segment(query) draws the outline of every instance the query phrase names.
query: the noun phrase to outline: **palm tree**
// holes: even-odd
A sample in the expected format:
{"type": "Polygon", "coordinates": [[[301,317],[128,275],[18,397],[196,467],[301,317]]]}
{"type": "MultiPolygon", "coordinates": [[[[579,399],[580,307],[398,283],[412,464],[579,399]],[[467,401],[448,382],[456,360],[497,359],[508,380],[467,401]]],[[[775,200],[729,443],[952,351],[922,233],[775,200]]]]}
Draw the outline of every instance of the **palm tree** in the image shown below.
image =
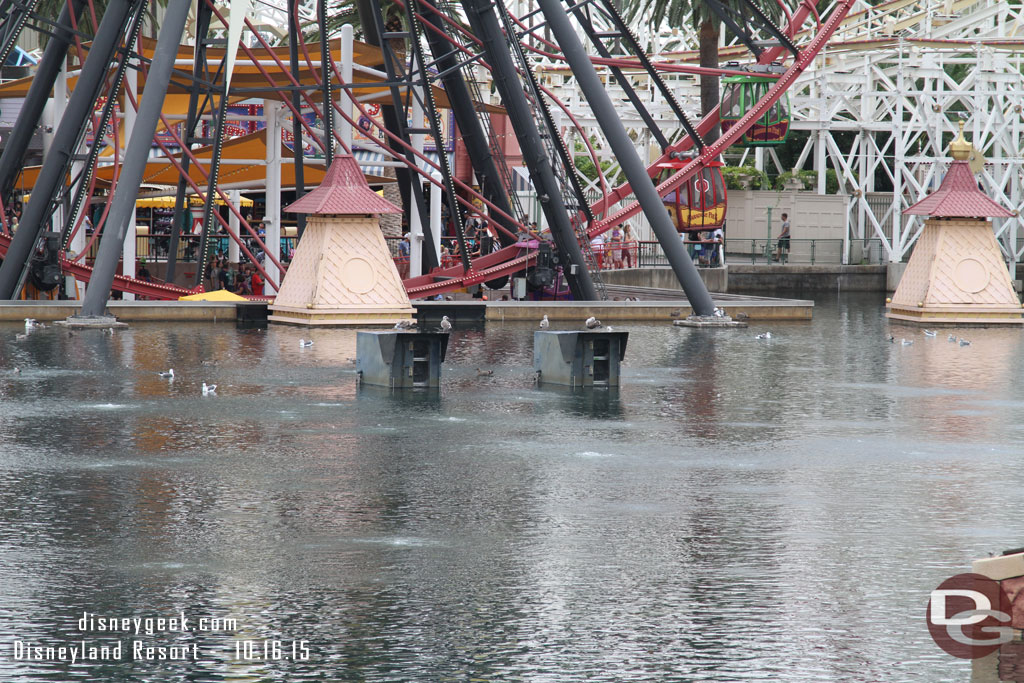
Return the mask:
{"type": "MultiPolygon", "coordinates": [[[[157,10],[167,7],[168,0],[153,0],[147,11],[147,20],[144,28],[146,33],[152,37],[156,36],[159,25],[158,17],[163,14],[157,10]]],[[[67,5],[67,0],[38,0],[34,12],[40,16],[56,20],[62,9],[67,5]]],[[[91,14],[88,7],[83,11],[81,20],[78,27],[80,31],[86,34],[91,34],[95,32],[91,14]]],[[[45,45],[49,37],[46,31],[52,28],[50,24],[43,22],[34,22],[40,30],[39,45],[45,45]]],[[[94,0],[94,4],[97,22],[101,19],[107,5],[107,0],[94,0]]]]}
{"type": "MultiPolygon", "coordinates": [[[[720,20],[703,0],[656,0],[652,3],[647,0],[626,0],[625,15],[632,24],[638,20],[644,23],[653,31],[660,31],[666,24],[675,27],[681,25],[689,18],[698,35],[700,66],[707,68],[719,68],[719,54],[720,20]]],[[[719,76],[700,76],[701,116],[707,115],[718,106],[720,99],[719,76]]],[[[758,7],[775,22],[781,15],[781,10],[777,2],[770,0],[762,0],[758,7]]],[[[719,0],[721,4],[739,13],[744,13],[744,3],[740,0],[719,0]]]]}

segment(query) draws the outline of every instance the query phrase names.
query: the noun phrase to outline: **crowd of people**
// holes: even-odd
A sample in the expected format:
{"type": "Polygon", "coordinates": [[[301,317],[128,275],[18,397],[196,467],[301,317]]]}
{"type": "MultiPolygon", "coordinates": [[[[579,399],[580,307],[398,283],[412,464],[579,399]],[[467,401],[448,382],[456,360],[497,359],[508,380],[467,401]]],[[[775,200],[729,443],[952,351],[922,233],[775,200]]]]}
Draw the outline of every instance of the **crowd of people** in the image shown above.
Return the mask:
{"type": "Polygon", "coordinates": [[[694,233],[683,233],[683,240],[687,247],[688,253],[695,264],[699,266],[712,267],[722,266],[724,262],[724,230],[722,226],[713,230],[694,233]]]}
{"type": "Polygon", "coordinates": [[[632,233],[631,226],[627,224],[621,227],[617,226],[610,231],[594,238],[591,242],[591,249],[594,254],[599,269],[617,269],[634,267],[638,258],[637,250],[638,244],[632,233]]]}
{"type": "Polygon", "coordinates": [[[261,297],[264,293],[264,280],[255,265],[250,263],[233,264],[229,262],[223,252],[218,252],[209,265],[206,277],[209,290],[221,289],[243,296],[252,295],[261,297]]]}

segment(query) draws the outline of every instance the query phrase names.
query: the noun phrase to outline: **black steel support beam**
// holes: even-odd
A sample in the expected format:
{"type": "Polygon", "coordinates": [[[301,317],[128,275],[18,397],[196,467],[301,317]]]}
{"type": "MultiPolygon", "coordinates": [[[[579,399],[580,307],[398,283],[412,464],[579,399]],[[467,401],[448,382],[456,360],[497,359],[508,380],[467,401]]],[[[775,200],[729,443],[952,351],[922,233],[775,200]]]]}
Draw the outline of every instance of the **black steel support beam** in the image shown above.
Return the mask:
{"type": "MultiPolygon", "coordinates": [[[[611,66],[610,70],[630,102],[641,117],[648,129],[655,138],[663,152],[670,144],[654,117],[649,113],[629,80],[618,66],[611,66]]],[[[587,13],[583,12],[576,12],[577,19],[590,41],[600,56],[606,59],[610,59],[612,55],[602,42],[587,13]]],[[[577,9],[573,0],[567,0],[570,9],[577,9]]]]}
{"type": "Polygon", "coordinates": [[[33,190],[44,201],[32,201],[27,204],[18,230],[0,267],[0,301],[15,298],[33,250],[49,218],[47,214],[50,204],[46,199],[54,196],[63,183],[67,166],[75,153],[80,134],[92,112],[134,4],[126,0],[110,0],[63,116],[57,127],[51,149],[44,162],[33,190]]]}
{"type": "Polygon", "coordinates": [[[700,151],[706,146],[704,141],[676,99],[674,94],[655,67],[632,31],[620,14],[616,5],[616,0],[603,0],[603,9],[621,35],[621,39],[641,63],[663,97],[680,121],[687,133],[700,151]]]}
{"type": "MultiPolygon", "coordinates": [[[[13,128],[0,157],[0,196],[5,206],[9,205],[15,182],[23,167],[29,144],[66,57],[68,48],[73,38],[71,13],[64,2],[64,8],[58,18],[56,34],[49,42],[41,59],[13,128]]],[[[72,7],[78,19],[86,3],[85,0],[72,0],[72,7]]]]}
{"type": "MultiPolygon", "coordinates": [[[[503,212],[511,216],[515,215],[511,206],[490,148],[487,134],[478,116],[488,116],[487,111],[477,112],[469,89],[464,79],[458,63],[458,56],[452,49],[451,43],[445,38],[448,34],[435,0],[422,0],[427,7],[423,14],[424,20],[439,30],[424,30],[437,67],[441,70],[441,79],[451,105],[457,125],[472,165],[480,184],[481,194],[503,212]]],[[[501,244],[506,247],[514,243],[518,225],[498,215],[494,219],[511,234],[498,233],[501,244]]]]}
{"type": "MultiPolygon", "coordinates": [[[[382,37],[385,28],[380,3],[369,0],[355,0],[363,29],[365,42],[381,48],[385,63],[376,67],[386,69],[392,100],[392,106],[383,105],[381,110],[385,128],[401,138],[406,144],[410,144],[410,137],[405,133],[406,123],[402,119],[398,110],[404,110],[402,106],[403,98],[396,81],[396,66],[388,56],[389,46],[384,44],[382,37]]],[[[441,257],[434,249],[429,213],[420,177],[407,167],[395,167],[395,173],[401,197],[404,219],[408,221],[410,212],[414,210],[418,212],[424,236],[422,247],[422,272],[427,273],[439,265],[441,257]]],[[[396,156],[404,157],[409,164],[418,165],[419,161],[414,154],[389,140],[387,144],[396,156]]],[[[435,185],[431,191],[440,191],[435,185]]]]}
{"type": "MultiPolygon", "coordinates": [[[[300,116],[293,114],[293,151],[295,182],[295,201],[305,195],[304,172],[304,156],[302,140],[302,125],[300,116]]],[[[300,82],[300,66],[298,48],[299,29],[297,25],[297,12],[298,0],[288,0],[289,59],[291,70],[296,82],[300,82]]],[[[297,239],[301,239],[306,226],[306,214],[297,214],[297,239]]],[[[291,94],[292,104],[295,112],[301,112],[301,97],[298,90],[293,90],[291,94]]]]}
{"type": "MultiPolygon", "coordinates": [[[[102,142],[118,104],[118,97],[109,96],[103,106],[99,123],[93,132],[94,141],[89,150],[80,177],[71,182],[72,187],[77,183],[73,198],[68,201],[68,196],[54,198],[50,203],[53,208],[58,200],[65,209],[65,220],[61,232],[61,248],[66,248],[74,225],[84,205],[88,206],[90,184],[103,146],[102,142]]],[[[107,89],[109,93],[119,93],[131,60],[128,53],[137,41],[145,15],[148,0],[142,0],[138,5],[134,14],[129,32],[112,78],[107,89]]]]}
{"type": "MultiPolygon", "coordinates": [[[[195,84],[189,89],[190,93],[189,104],[182,141],[189,149],[196,138],[195,131],[199,121],[199,114],[212,99],[212,87],[204,85],[214,82],[209,76],[206,52],[209,42],[209,29],[212,18],[212,8],[208,2],[200,1],[197,4],[196,27],[196,40],[193,57],[193,77],[195,84]],[[204,99],[203,104],[198,103],[201,95],[204,99]],[[198,87],[202,82],[205,87],[198,87]]],[[[186,177],[189,173],[191,161],[189,155],[182,153],[181,158],[183,173],[177,184],[175,204],[168,243],[168,256],[165,280],[170,283],[174,282],[176,276],[178,251],[181,231],[191,227],[186,224],[185,213],[189,207],[187,196],[189,188],[186,177]]],[[[226,60],[221,60],[218,73],[224,69],[226,60]]]]}
{"type": "Polygon", "coordinates": [[[727,7],[716,0],[703,0],[717,17],[722,21],[751,52],[755,57],[759,59],[763,51],[756,43],[754,39],[746,29],[735,21],[731,15],[731,11],[727,7]]]}
{"type": "Polygon", "coordinates": [[[99,249],[80,312],[80,317],[98,317],[104,315],[126,235],[130,227],[134,233],[134,225],[130,221],[156,130],[177,52],[188,14],[190,0],[170,0],[162,22],[152,64],[148,74],[146,88],[139,105],[137,118],[125,151],[125,159],[101,240],[99,249]]]}
{"type": "Polygon", "coordinates": [[[317,0],[317,12],[320,48],[321,54],[321,72],[323,100],[323,115],[325,168],[329,169],[332,164],[334,156],[334,107],[332,86],[333,78],[331,67],[331,58],[327,33],[327,15],[326,0],[317,0]]]}
{"type": "Polygon", "coordinates": [[[705,316],[713,315],[714,305],[705,285],[684,247],[636,149],[597,74],[586,50],[580,41],[560,0],[537,0],[547,20],[555,40],[559,44],[579,86],[590,105],[593,113],[621,168],[632,188],[680,283],[695,314],[705,316]]]}
{"type": "Polygon", "coordinates": [[[514,129],[533,183],[538,192],[543,210],[560,254],[567,260],[565,274],[573,297],[577,300],[598,300],[598,294],[570,221],[551,162],[545,153],[541,135],[534,121],[530,105],[525,95],[491,0],[464,0],[463,6],[476,37],[482,41],[483,49],[491,66],[494,84],[500,95],[514,129]]]}

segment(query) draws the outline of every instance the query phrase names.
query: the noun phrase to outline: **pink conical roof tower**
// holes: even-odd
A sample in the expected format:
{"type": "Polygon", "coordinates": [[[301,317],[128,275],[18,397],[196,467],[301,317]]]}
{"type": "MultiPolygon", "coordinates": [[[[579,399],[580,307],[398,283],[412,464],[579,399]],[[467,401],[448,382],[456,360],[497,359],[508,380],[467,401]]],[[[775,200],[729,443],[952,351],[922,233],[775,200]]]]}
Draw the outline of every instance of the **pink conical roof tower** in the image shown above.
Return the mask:
{"type": "Polygon", "coordinates": [[[959,136],[949,148],[954,160],[938,190],[909,208],[903,213],[927,217],[909,261],[888,306],[887,318],[928,325],[956,324],[1024,324],[1021,305],[1012,284],[1007,266],[995,237],[989,217],[1008,217],[1013,214],[982,193],[968,162],[973,146],[964,138],[962,121],[959,136]]]}
{"type": "Polygon", "coordinates": [[[316,188],[283,210],[292,213],[331,215],[388,214],[401,213],[401,209],[371,190],[354,157],[350,154],[336,155],[321,184],[316,188]]]}
{"type": "Polygon", "coordinates": [[[953,161],[938,190],[906,209],[903,214],[927,216],[933,218],[957,218],[1010,217],[1014,214],[981,192],[968,162],[973,147],[963,137],[964,122],[960,121],[960,136],[951,144],[950,149],[953,161]]]}

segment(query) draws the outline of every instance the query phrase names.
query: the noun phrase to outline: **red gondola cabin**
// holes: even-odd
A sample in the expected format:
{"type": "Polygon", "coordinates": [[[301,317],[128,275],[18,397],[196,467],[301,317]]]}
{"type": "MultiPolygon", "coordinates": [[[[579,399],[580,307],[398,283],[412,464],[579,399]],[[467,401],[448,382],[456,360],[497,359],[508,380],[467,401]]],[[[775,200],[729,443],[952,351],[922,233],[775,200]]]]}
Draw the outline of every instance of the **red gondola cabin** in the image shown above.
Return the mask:
{"type": "MultiPolygon", "coordinates": [[[[724,181],[721,171],[722,163],[714,160],[700,170],[685,183],[663,197],[663,202],[671,217],[678,232],[695,232],[716,229],[723,226],[726,217],[727,195],[724,181]]],[[[664,168],[659,177],[659,183],[667,179],[687,162],[673,162],[660,165],[664,168]]]]}

